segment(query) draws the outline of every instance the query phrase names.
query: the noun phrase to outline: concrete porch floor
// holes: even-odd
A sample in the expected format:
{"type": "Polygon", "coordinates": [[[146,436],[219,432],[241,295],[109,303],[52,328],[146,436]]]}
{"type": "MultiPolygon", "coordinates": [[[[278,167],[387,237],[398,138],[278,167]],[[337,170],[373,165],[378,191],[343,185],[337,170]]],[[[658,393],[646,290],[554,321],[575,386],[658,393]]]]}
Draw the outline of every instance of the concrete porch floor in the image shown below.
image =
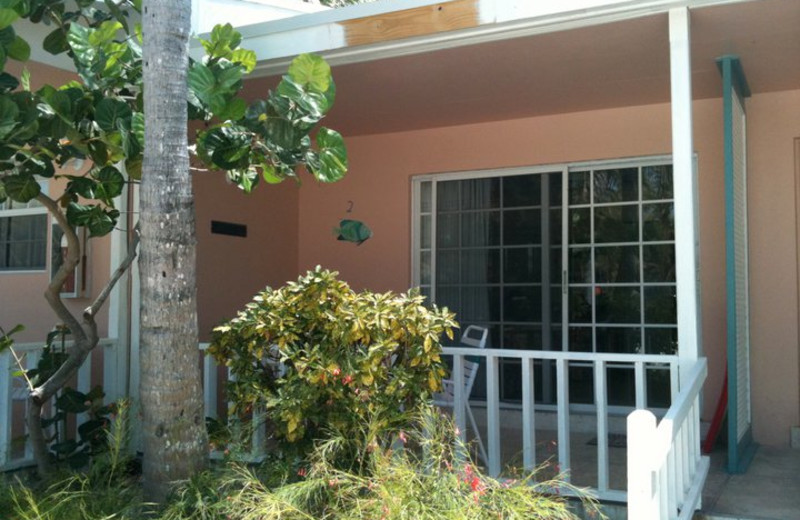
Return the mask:
{"type": "Polygon", "coordinates": [[[703,506],[701,514],[696,515],[695,519],[788,520],[800,520],[800,450],[796,449],[759,446],[746,474],[734,475],[728,474],[725,470],[726,453],[722,448],[711,453],[711,466],[703,493],[703,506]]]}
{"type": "MultiPolygon", "coordinates": [[[[783,449],[762,446],[757,449],[754,459],[745,474],[731,475],[725,471],[726,454],[723,447],[711,453],[711,465],[703,492],[701,511],[695,515],[695,520],[800,520],[800,450],[787,448],[783,449]]],[[[595,487],[597,483],[597,448],[592,417],[572,415],[571,422],[573,431],[570,436],[572,483],[582,487],[595,487]]],[[[521,431],[521,411],[503,410],[501,414],[501,451],[504,468],[521,467],[522,438],[521,431]]],[[[537,414],[537,424],[543,427],[536,430],[536,462],[541,463],[550,460],[550,466],[542,471],[545,478],[556,474],[557,453],[557,432],[548,414],[537,414]]],[[[609,446],[609,484],[611,489],[625,490],[626,486],[626,452],[623,435],[621,442],[609,446]]],[[[487,439],[485,410],[473,405],[473,411],[485,445],[487,439]]],[[[609,506],[607,512],[611,520],[626,518],[623,507],[609,506]]],[[[624,419],[608,423],[611,433],[624,431],[624,419]]],[[[514,470],[507,469],[502,473],[510,475],[514,470]]],[[[468,436],[473,436],[468,427],[468,436]]]]}

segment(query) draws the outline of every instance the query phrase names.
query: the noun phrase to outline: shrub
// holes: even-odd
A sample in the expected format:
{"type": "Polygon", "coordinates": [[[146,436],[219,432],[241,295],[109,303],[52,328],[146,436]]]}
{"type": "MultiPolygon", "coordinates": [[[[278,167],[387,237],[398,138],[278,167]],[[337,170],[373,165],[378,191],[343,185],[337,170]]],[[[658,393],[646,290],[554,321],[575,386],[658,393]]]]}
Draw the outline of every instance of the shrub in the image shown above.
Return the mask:
{"type": "Polygon", "coordinates": [[[415,419],[415,426],[402,434],[403,449],[381,448],[377,439],[368,436],[377,429],[365,420],[361,437],[369,471],[362,472],[343,470],[337,466],[342,451],[349,453],[354,439],[336,435],[316,444],[307,464],[299,470],[298,480],[275,487],[266,486],[258,471],[235,465],[230,466],[226,475],[216,475],[216,487],[203,479],[190,482],[179,495],[183,499],[172,504],[164,516],[167,520],[225,518],[232,520],[468,520],[525,519],[572,520],[579,518],[572,503],[558,492],[567,490],[579,496],[589,517],[600,516],[597,503],[580,490],[558,480],[535,482],[536,472],[515,480],[500,481],[486,476],[462,456],[465,449],[459,442],[452,423],[427,407],[415,419]]]}
{"type": "Polygon", "coordinates": [[[239,412],[246,412],[254,405],[265,404],[279,440],[299,448],[301,455],[310,449],[312,440],[324,436],[324,430],[334,430],[344,436],[359,435],[365,417],[372,417],[385,442],[408,423],[402,411],[415,409],[418,404],[429,400],[432,392],[439,390],[445,369],[441,359],[440,337],[444,334],[452,338],[455,322],[449,310],[426,307],[422,296],[413,291],[406,294],[355,292],[333,272],[317,268],[277,291],[269,288],[254,298],[236,318],[215,329],[210,352],[220,362],[229,366],[236,379],[230,386],[230,397],[239,412]],[[276,362],[280,364],[282,374],[276,374],[276,362]]]}

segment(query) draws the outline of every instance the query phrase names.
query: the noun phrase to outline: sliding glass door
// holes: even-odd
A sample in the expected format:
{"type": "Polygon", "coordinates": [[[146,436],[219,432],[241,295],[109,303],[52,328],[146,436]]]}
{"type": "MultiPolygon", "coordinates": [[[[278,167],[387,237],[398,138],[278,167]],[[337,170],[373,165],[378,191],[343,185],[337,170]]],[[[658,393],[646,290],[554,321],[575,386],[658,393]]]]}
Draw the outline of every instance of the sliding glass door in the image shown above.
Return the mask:
{"type": "MultiPolygon", "coordinates": [[[[643,161],[639,164],[566,165],[556,168],[426,176],[414,180],[415,234],[414,271],[416,282],[431,301],[454,310],[461,325],[477,324],[490,328],[490,348],[560,350],[587,352],[673,353],[676,348],[674,237],[671,166],[663,161],[643,161]]],[[[609,367],[610,404],[632,405],[633,373],[630,367],[609,367]]],[[[577,364],[570,369],[571,402],[593,402],[592,371],[577,364]]],[[[501,366],[501,397],[508,402],[521,398],[521,368],[511,360],[501,366]]],[[[554,402],[552,363],[544,362],[536,365],[535,396],[540,403],[554,402]]],[[[647,377],[652,382],[651,405],[658,406],[669,390],[658,390],[663,375],[653,366],[647,377]]]]}

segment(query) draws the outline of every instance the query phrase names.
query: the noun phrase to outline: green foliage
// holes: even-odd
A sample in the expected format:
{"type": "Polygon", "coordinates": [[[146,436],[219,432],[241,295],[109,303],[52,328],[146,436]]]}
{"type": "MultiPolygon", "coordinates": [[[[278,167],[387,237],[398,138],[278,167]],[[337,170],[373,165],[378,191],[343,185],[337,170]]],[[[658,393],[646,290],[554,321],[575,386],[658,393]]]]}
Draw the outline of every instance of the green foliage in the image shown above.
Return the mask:
{"type": "Polygon", "coordinates": [[[210,353],[220,362],[228,365],[237,380],[231,383],[229,395],[240,413],[259,403],[267,406],[269,419],[274,423],[277,437],[289,444],[295,444],[302,453],[309,449],[312,441],[324,436],[329,429],[347,436],[360,435],[365,417],[374,417],[376,426],[390,438],[392,433],[406,427],[409,418],[403,413],[430,399],[431,393],[440,389],[441,379],[445,372],[441,357],[440,337],[444,334],[452,338],[455,316],[446,309],[430,309],[423,304],[424,298],[414,291],[407,294],[355,292],[334,273],[318,267],[295,282],[277,290],[268,289],[256,296],[236,318],[215,329],[210,353]],[[286,373],[276,378],[275,361],[282,363],[286,373]]]}
{"type": "Polygon", "coordinates": [[[10,520],[217,520],[407,520],[467,520],[524,519],[573,520],[580,518],[576,507],[565,498],[565,490],[579,498],[588,517],[603,517],[596,502],[579,489],[559,480],[537,481],[542,471],[520,475],[517,479],[494,480],[463,458],[466,447],[460,444],[451,422],[428,407],[409,415],[409,429],[398,436],[398,445],[381,448],[380,428],[367,417],[362,421],[362,433],[354,437],[336,435],[316,444],[305,465],[291,467],[277,466],[272,462],[253,468],[232,464],[208,470],[181,484],[172,494],[163,509],[157,510],[142,502],[124,450],[127,437],[127,406],[121,402],[120,415],[112,425],[109,455],[96,459],[87,474],[68,475],[45,487],[27,487],[20,482],[0,488],[0,504],[10,520]],[[364,453],[365,466],[354,471],[340,469],[341,453],[364,453]]]}
{"type": "MultiPolygon", "coordinates": [[[[74,4],[61,0],[6,0],[0,8],[0,198],[26,202],[41,194],[35,177],[65,177],[69,181],[60,202],[70,226],[86,226],[93,237],[105,235],[114,228],[119,217],[113,199],[121,194],[125,183],[140,179],[144,141],[141,32],[139,24],[131,27],[129,16],[140,9],[134,0],[106,1],[103,7],[85,0],[74,4]],[[8,59],[26,62],[30,55],[30,45],[14,31],[13,23],[22,18],[53,27],[42,43],[44,49],[53,54],[69,54],[80,79],[64,85],[48,85],[31,92],[28,71],[17,77],[3,70],[8,59]],[[92,166],[86,173],[70,174],[63,169],[69,162],[90,158],[92,166]]],[[[229,25],[215,27],[208,41],[201,41],[206,54],[201,60],[189,62],[189,118],[210,124],[198,131],[192,148],[205,168],[226,171],[229,178],[249,193],[262,177],[271,183],[297,177],[297,169],[303,165],[318,181],[331,182],[342,179],[348,166],[345,145],[339,133],[322,127],[314,140],[311,133],[332,107],[336,91],[328,64],[318,56],[304,55],[297,58],[276,90],[265,99],[249,103],[239,96],[245,75],[256,67],[256,53],[239,47],[242,36],[229,25]]]]}
{"type": "Polygon", "coordinates": [[[65,473],[49,482],[38,483],[31,487],[25,485],[19,480],[6,489],[6,496],[0,496],[0,502],[8,506],[2,510],[12,520],[74,520],[139,519],[147,518],[148,505],[142,503],[135,477],[130,471],[132,462],[128,455],[129,429],[129,404],[122,400],[117,405],[118,413],[106,431],[108,448],[103,455],[93,458],[87,473],[65,473]]]}
{"type": "MultiPolygon", "coordinates": [[[[52,458],[58,462],[66,462],[71,468],[84,468],[92,458],[108,452],[107,433],[111,424],[111,417],[117,413],[117,404],[104,404],[105,393],[99,385],[84,393],[66,386],[55,399],[55,412],[49,417],[41,419],[42,429],[50,433],[46,438],[52,458]],[[85,419],[77,425],[77,438],[67,437],[69,417],[77,418],[78,414],[85,414],[85,419]]],[[[69,331],[60,327],[49,334],[44,348],[35,368],[24,371],[25,378],[34,386],[38,386],[51,377],[67,359],[68,355],[64,342],[69,331]]]]}
{"type": "Polygon", "coordinates": [[[581,497],[588,516],[601,516],[597,504],[581,491],[560,480],[535,481],[539,473],[526,474],[515,480],[500,481],[490,478],[459,455],[465,448],[458,443],[452,424],[431,410],[413,415],[415,427],[403,433],[404,449],[380,448],[378,440],[367,433],[378,431],[367,419],[359,441],[343,436],[336,436],[316,445],[307,465],[300,468],[294,478],[275,487],[265,484],[260,471],[233,465],[223,474],[208,473],[188,483],[165,512],[164,520],[225,518],[233,520],[257,519],[306,520],[416,519],[421,520],[543,519],[555,520],[580,518],[561,491],[569,491],[581,497]],[[368,471],[343,471],[338,464],[341,452],[351,452],[354,442],[363,442],[357,449],[365,454],[368,471]]]}

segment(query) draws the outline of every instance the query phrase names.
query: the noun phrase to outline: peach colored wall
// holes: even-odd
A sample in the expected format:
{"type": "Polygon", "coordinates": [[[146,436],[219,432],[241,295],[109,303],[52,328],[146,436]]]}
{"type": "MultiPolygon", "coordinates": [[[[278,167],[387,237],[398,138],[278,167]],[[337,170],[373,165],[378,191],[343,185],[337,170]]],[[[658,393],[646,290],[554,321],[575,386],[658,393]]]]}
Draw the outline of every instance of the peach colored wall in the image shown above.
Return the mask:
{"type": "Polygon", "coordinates": [[[748,138],[749,186],[748,207],[750,219],[751,348],[753,421],[754,435],[757,441],[767,444],[788,445],[790,427],[800,424],[798,390],[800,376],[798,369],[798,292],[795,215],[794,138],[800,137],[800,91],[788,91],[766,95],[755,95],[748,102],[748,138]]]}
{"type": "MultiPolygon", "coordinates": [[[[410,286],[410,177],[418,174],[544,164],[670,153],[670,106],[663,104],[435,129],[348,138],[351,169],[346,180],[327,186],[306,185],[300,193],[299,242],[299,269],[304,270],[319,264],[336,270],[356,288],[403,290],[410,286]],[[345,213],[348,199],[354,201],[353,217],[363,220],[374,230],[374,237],[361,246],[335,241],[330,231],[345,213]]],[[[756,96],[749,103],[750,207],[751,235],[753,388],[754,432],[757,442],[773,445],[787,445],[789,427],[798,423],[797,283],[794,229],[794,192],[792,139],[800,134],[800,91],[756,96]]],[[[695,134],[701,203],[700,224],[704,352],[709,357],[710,370],[704,397],[705,419],[712,415],[724,375],[725,327],[724,199],[721,99],[694,102],[695,134]]]]}
{"type": "Polygon", "coordinates": [[[297,276],[297,195],[302,190],[292,180],[276,185],[261,184],[248,196],[233,185],[227,185],[223,175],[215,173],[194,174],[193,185],[195,193],[198,248],[197,274],[198,284],[198,316],[201,339],[207,340],[211,329],[225,319],[233,317],[258,291],[269,285],[276,287],[297,276]],[[210,233],[211,220],[247,224],[247,237],[243,238],[210,233]]]}

